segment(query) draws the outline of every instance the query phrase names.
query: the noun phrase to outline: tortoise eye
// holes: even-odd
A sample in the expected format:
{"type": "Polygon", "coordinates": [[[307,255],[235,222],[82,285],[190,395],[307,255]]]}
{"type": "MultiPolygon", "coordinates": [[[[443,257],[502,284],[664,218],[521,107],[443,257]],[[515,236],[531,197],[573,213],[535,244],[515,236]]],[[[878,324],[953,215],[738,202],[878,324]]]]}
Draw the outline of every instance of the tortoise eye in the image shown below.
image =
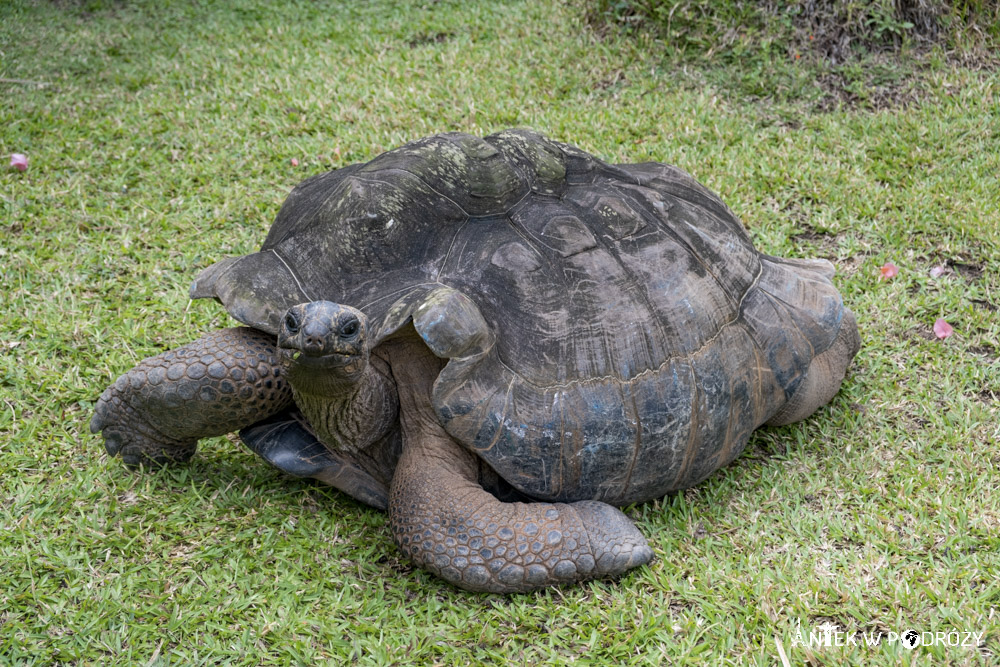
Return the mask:
{"type": "Polygon", "coordinates": [[[299,323],[297,319],[293,313],[287,313],[284,320],[284,324],[286,329],[288,333],[293,335],[299,332],[299,323]]]}
{"type": "Polygon", "coordinates": [[[341,329],[341,337],[352,337],[358,332],[359,328],[359,324],[356,319],[351,321],[344,325],[341,329]]]}

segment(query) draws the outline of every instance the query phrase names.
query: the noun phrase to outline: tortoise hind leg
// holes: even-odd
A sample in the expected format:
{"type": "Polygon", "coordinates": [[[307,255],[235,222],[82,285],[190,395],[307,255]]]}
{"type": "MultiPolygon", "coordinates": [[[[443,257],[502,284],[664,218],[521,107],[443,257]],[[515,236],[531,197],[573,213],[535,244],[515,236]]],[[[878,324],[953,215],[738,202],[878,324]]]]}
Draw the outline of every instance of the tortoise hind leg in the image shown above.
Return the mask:
{"type": "Polygon", "coordinates": [[[128,466],[186,461],[194,454],[198,439],[225,434],[256,422],[287,407],[292,401],[291,391],[279,365],[278,352],[273,337],[254,329],[239,327],[214,331],[184,346],[144,360],[105,390],[97,402],[90,426],[91,433],[103,432],[107,453],[120,456],[128,466]]]}

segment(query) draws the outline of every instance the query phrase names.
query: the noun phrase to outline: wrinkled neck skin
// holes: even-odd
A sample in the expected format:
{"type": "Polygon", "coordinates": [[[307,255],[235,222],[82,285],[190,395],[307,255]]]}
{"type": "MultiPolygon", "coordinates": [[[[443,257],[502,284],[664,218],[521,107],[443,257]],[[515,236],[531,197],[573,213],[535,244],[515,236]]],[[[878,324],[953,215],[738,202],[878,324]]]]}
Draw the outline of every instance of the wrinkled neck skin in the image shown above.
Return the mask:
{"type": "Polygon", "coordinates": [[[286,371],[296,404],[305,417],[316,436],[333,451],[348,454],[359,454],[398,429],[398,395],[388,364],[378,355],[360,357],[346,366],[333,366],[301,358],[296,360],[288,353],[282,355],[286,371]]]}
{"type": "MultiPolygon", "coordinates": [[[[288,352],[283,353],[283,363],[296,403],[314,434],[332,451],[355,462],[382,484],[387,495],[402,449],[402,431],[401,398],[411,407],[410,420],[436,420],[430,395],[434,380],[445,362],[435,357],[411,328],[399,332],[373,350],[366,362],[354,372],[345,373],[294,362],[288,352]],[[393,371],[394,367],[419,380],[398,386],[393,371]],[[408,372],[411,366],[420,367],[418,373],[408,372]]],[[[477,467],[479,482],[484,489],[506,502],[529,500],[496,474],[484,461],[470,455],[469,464],[477,467]]]]}

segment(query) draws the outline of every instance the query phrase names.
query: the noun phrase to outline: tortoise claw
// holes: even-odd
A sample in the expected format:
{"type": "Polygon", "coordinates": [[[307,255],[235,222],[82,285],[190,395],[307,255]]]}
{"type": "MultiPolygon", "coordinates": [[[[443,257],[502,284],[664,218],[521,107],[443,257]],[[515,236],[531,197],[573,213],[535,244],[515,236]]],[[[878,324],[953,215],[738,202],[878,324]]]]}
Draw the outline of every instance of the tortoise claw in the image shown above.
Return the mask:
{"type": "Polygon", "coordinates": [[[109,456],[121,458],[127,467],[134,469],[144,466],[158,467],[172,463],[187,462],[196,451],[196,441],[183,441],[165,437],[140,417],[127,400],[123,400],[121,382],[117,382],[106,390],[99,399],[89,426],[91,433],[102,433],[104,440],[104,446],[109,456]]]}
{"type": "Polygon", "coordinates": [[[641,533],[629,519],[618,509],[605,503],[594,501],[581,501],[572,505],[586,529],[595,563],[594,574],[598,576],[614,576],[650,562],[654,554],[641,533]]]}

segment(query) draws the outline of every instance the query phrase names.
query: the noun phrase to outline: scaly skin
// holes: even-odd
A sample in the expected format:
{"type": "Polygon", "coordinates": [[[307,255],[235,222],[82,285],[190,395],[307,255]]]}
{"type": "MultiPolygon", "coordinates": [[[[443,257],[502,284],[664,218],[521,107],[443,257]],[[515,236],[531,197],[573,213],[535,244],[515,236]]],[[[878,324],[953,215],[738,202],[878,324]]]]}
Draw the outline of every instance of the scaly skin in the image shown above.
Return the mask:
{"type": "Polygon", "coordinates": [[[288,352],[280,353],[269,336],[249,328],[219,330],[178,349],[147,359],[124,375],[100,397],[91,426],[93,432],[103,431],[108,452],[121,455],[128,465],[186,460],[193,454],[198,438],[222,434],[256,423],[292,404],[289,377],[299,392],[328,396],[327,410],[336,414],[313,416],[331,422],[327,438],[347,432],[337,424],[368,424],[355,443],[324,442],[334,453],[350,453],[353,444],[373,442],[394,426],[397,406],[404,450],[393,475],[389,498],[390,525],[397,545],[416,563],[456,585],[470,590],[509,593],[617,574],[650,561],[653,553],[635,526],[616,508],[593,500],[568,504],[502,502],[479,485],[479,460],[445,433],[431,404],[432,385],[443,364],[412,330],[380,346],[377,373],[369,364],[363,314],[325,301],[291,308],[277,340],[288,352]],[[389,390],[393,379],[399,395],[389,390]]]}
{"type": "Polygon", "coordinates": [[[239,327],[214,331],[184,346],[144,360],[119,378],[99,397],[90,426],[91,433],[103,432],[107,453],[121,456],[127,465],[158,464],[187,461],[195,452],[198,439],[226,434],[252,424],[291,405],[292,395],[279,361],[274,338],[253,328],[239,327]]]}
{"type": "Polygon", "coordinates": [[[618,574],[650,561],[653,553],[631,521],[615,507],[591,500],[572,503],[502,503],[477,484],[478,464],[474,456],[451,439],[438,422],[430,401],[430,390],[441,364],[417,338],[393,343],[388,353],[399,392],[404,449],[392,482],[389,503],[390,524],[396,543],[416,564],[467,590],[509,593],[618,574]]]}

